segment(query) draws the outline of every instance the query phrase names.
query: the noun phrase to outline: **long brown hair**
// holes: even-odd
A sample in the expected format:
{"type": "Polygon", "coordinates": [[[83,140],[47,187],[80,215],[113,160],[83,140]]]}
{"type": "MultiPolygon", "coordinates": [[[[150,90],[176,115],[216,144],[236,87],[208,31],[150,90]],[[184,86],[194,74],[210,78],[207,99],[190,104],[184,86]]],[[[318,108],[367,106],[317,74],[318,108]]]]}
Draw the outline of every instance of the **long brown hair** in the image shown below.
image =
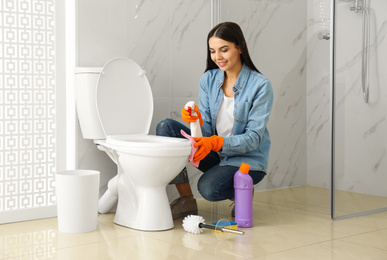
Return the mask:
{"type": "Polygon", "coordinates": [[[247,65],[251,70],[254,70],[260,73],[260,72],[255,66],[252,61],[250,57],[245,39],[242,31],[239,25],[235,23],[231,22],[224,22],[215,26],[209,33],[207,39],[207,56],[206,71],[213,69],[217,69],[219,67],[215,63],[211,58],[211,55],[209,47],[209,39],[214,36],[224,40],[230,42],[234,43],[236,47],[238,47],[241,51],[241,61],[247,65]]]}

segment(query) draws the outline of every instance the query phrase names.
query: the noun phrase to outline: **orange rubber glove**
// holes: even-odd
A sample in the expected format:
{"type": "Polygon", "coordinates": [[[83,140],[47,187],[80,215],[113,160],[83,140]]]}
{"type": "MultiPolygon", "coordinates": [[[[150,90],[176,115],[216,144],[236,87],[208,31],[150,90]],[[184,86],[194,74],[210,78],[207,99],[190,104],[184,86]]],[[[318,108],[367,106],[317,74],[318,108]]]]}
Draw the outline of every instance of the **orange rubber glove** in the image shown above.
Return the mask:
{"type": "Polygon", "coordinates": [[[193,145],[196,147],[200,147],[199,148],[196,152],[193,158],[194,162],[200,161],[206,157],[211,151],[211,150],[217,152],[222,148],[224,142],[224,138],[216,135],[214,135],[210,137],[193,137],[193,139],[197,142],[193,145]]]}
{"type": "Polygon", "coordinates": [[[195,105],[194,110],[197,114],[197,116],[191,116],[190,112],[187,110],[185,110],[185,107],[182,108],[181,113],[182,119],[186,122],[191,123],[196,122],[197,119],[199,119],[200,126],[204,125],[203,124],[203,120],[200,112],[199,111],[199,107],[195,105]]]}

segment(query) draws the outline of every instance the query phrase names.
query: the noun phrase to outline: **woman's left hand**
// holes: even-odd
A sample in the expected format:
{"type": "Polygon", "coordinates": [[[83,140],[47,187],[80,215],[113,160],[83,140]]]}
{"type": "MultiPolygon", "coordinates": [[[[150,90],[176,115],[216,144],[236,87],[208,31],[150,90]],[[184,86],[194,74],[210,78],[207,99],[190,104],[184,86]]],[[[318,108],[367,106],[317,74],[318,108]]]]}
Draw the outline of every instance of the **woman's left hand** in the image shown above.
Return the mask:
{"type": "Polygon", "coordinates": [[[214,135],[210,137],[193,137],[193,139],[197,142],[193,145],[196,147],[199,147],[193,158],[194,162],[200,161],[203,159],[212,151],[218,152],[222,147],[223,146],[224,138],[216,135],[214,135]]]}

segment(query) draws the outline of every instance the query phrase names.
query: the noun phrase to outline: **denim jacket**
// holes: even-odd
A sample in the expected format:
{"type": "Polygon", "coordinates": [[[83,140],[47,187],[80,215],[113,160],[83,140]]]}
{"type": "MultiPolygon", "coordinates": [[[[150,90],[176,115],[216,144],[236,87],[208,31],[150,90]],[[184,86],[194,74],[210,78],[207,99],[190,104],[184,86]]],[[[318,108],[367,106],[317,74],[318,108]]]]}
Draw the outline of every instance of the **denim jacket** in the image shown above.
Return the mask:
{"type": "MultiPolygon", "coordinates": [[[[268,164],[270,145],[271,144],[267,125],[273,102],[273,91],[269,80],[259,73],[250,69],[247,65],[244,64],[238,78],[233,88],[234,94],[234,123],[232,136],[224,137],[224,141],[223,146],[219,153],[221,161],[220,165],[229,165],[239,167],[243,161],[251,166],[250,170],[262,171],[266,172],[268,164]]],[[[202,131],[203,135],[208,137],[216,134],[216,120],[218,113],[224,94],[221,88],[224,82],[224,72],[219,69],[213,69],[204,73],[200,81],[199,104],[199,109],[203,119],[202,131]]]]}

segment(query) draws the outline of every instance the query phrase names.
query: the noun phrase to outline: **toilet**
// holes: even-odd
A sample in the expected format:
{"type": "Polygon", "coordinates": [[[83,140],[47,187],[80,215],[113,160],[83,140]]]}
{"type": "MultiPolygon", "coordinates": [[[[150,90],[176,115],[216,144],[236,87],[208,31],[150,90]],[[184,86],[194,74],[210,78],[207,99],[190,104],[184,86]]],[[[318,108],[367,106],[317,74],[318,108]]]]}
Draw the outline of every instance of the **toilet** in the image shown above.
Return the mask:
{"type": "Polygon", "coordinates": [[[150,231],[168,230],[174,227],[172,216],[166,191],[166,186],[187,164],[191,151],[191,145],[188,139],[148,135],[153,113],[153,99],[151,89],[144,71],[133,60],[123,57],[118,57],[107,62],[103,67],[93,68],[77,67],[75,73],[75,94],[77,111],[83,138],[92,139],[99,149],[107,153],[110,158],[117,164],[117,175],[109,181],[107,190],[99,201],[99,213],[108,213],[117,202],[117,207],[114,220],[116,224],[139,230],[150,231]]]}

